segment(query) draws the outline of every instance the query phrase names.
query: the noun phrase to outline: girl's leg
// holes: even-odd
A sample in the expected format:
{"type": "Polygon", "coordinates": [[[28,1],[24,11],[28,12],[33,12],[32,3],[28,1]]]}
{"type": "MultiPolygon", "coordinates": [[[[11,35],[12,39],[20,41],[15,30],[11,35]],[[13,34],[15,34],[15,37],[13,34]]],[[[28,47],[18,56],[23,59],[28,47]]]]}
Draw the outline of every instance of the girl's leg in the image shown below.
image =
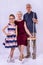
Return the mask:
{"type": "Polygon", "coordinates": [[[11,48],[10,54],[8,58],[7,62],[15,62],[13,56],[14,52],[14,48],[11,48]]]}
{"type": "Polygon", "coordinates": [[[13,58],[14,50],[14,48],[11,48],[10,54],[10,58],[13,58]]]}
{"type": "Polygon", "coordinates": [[[20,48],[20,56],[19,60],[22,61],[23,57],[23,55],[24,45],[21,45],[20,48]]]}

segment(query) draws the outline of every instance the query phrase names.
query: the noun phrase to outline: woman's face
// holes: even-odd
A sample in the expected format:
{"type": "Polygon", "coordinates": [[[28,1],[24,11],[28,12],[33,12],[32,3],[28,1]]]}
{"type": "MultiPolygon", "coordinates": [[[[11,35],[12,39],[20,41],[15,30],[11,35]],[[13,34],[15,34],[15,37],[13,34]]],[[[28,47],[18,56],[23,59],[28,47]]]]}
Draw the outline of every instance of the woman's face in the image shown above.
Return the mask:
{"type": "Polygon", "coordinates": [[[21,19],[22,17],[22,13],[17,12],[19,13],[17,13],[17,18],[21,19]]]}
{"type": "Polygon", "coordinates": [[[13,16],[9,16],[9,22],[12,23],[15,21],[15,20],[13,16]]]}

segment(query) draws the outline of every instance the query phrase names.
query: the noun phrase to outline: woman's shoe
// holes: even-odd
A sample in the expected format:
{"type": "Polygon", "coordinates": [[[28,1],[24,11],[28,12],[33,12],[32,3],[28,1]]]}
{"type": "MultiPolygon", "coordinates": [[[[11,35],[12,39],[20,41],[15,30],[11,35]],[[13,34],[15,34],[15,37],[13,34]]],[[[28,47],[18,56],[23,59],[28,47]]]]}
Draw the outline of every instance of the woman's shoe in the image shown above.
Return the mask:
{"type": "Polygon", "coordinates": [[[22,59],[24,59],[25,58],[23,54],[22,55],[22,59]]]}

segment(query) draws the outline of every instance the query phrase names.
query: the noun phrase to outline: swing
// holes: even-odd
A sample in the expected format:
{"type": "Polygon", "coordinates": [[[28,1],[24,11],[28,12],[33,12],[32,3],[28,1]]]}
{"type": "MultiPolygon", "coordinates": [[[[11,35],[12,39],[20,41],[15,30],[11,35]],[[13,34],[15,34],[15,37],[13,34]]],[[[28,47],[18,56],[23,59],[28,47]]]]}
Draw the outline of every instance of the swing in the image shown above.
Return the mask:
{"type": "Polygon", "coordinates": [[[28,37],[30,38],[27,38],[27,40],[36,40],[36,37],[31,37],[33,38],[28,37]]]}

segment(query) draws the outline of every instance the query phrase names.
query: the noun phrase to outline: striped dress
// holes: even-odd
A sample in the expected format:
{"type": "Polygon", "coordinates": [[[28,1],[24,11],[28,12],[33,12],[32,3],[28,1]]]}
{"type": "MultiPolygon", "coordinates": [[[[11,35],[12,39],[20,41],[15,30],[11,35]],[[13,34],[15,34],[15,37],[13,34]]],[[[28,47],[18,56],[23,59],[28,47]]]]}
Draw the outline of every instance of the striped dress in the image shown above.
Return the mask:
{"type": "Polygon", "coordinates": [[[5,39],[5,48],[13,48],[17,47],[17,42],[16,31],[16,25],[14,24],[15,25],[8,24],[8,29],[7,27],[8,33],[11,35],[8,35],[5,39]]]}

